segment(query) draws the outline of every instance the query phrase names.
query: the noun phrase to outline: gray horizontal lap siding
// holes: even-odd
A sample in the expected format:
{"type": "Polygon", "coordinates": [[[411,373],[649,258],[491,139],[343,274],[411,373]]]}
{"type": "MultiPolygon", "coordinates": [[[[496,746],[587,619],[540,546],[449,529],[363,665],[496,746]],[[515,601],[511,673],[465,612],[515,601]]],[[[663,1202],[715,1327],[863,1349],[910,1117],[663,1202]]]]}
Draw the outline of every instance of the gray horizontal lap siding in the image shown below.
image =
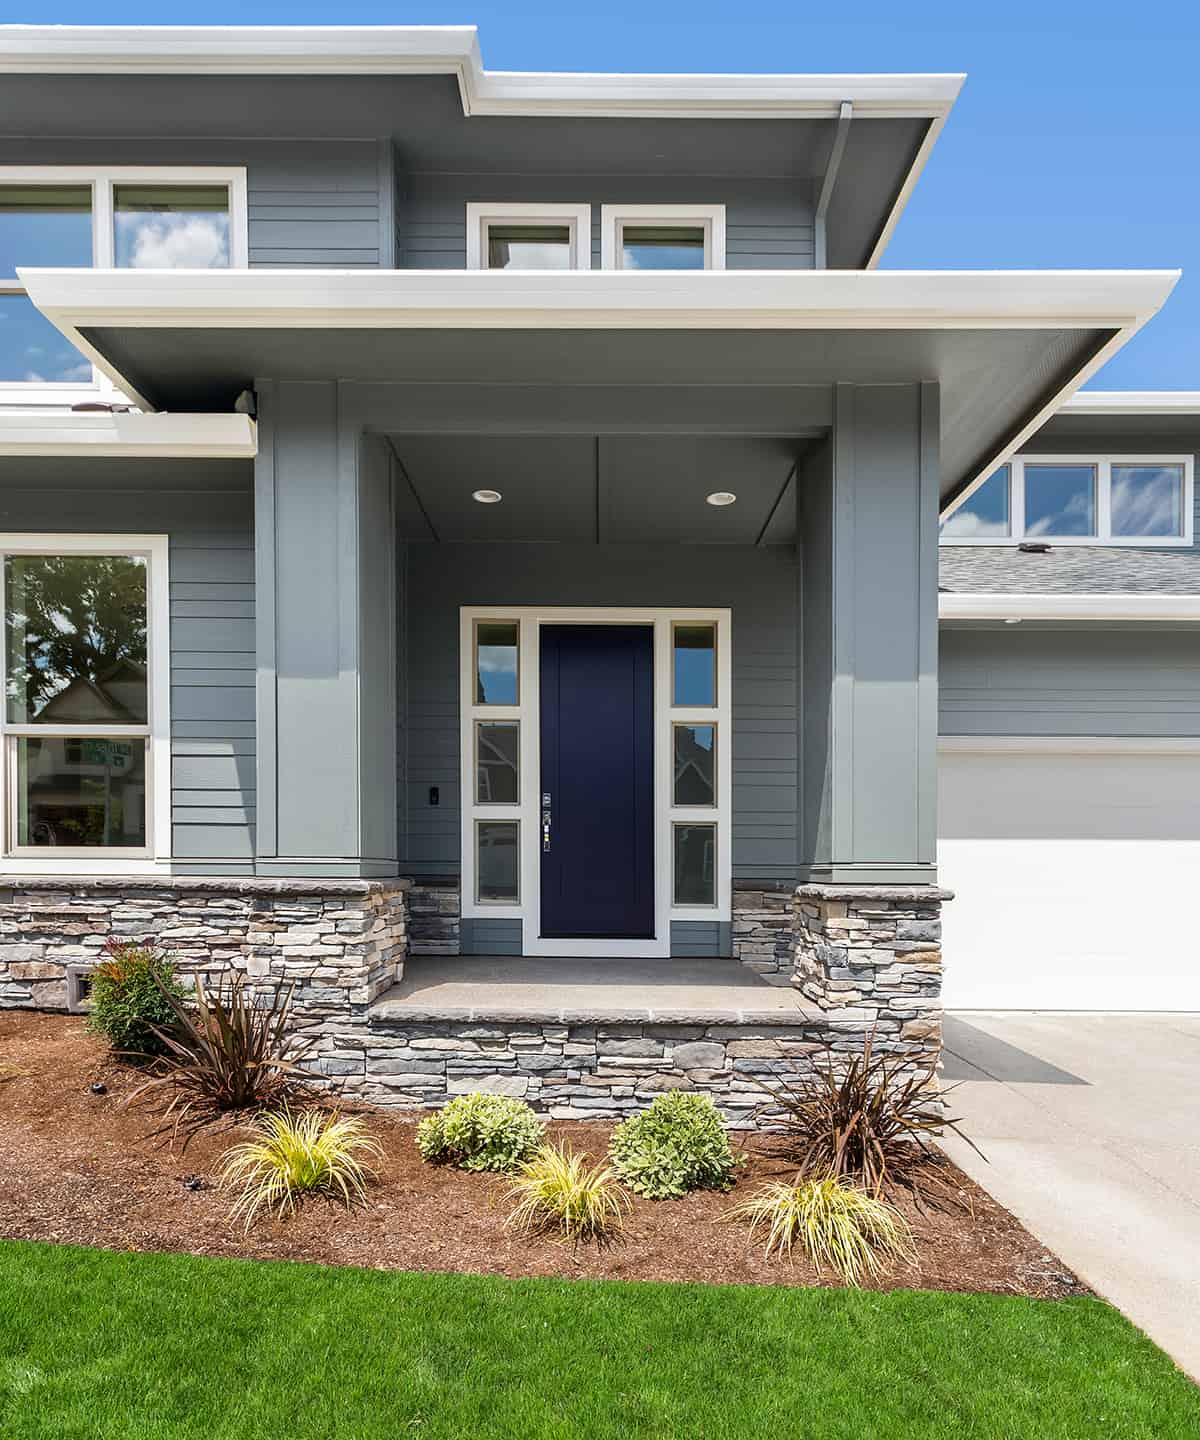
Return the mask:
{"type": "Polygon", "coordinates": [[[809,181],[716,177],[708,181],[673,177],[643,177],[428,174],[403,174],[398,181],[396,223],[399,251],[397,263],[406,268],[455,269],[466,265],[466,203],[588,203],[592,206],[591,265],[600,268],[602,204],[724,204],[726,208],[726,264],[730,269],[812,269],[814,262],[812,210],[809,181]]]}
{"type": "Polygon", "coordinates": [[[379,143],[373,139],[343,140],[300,139],[275,141],[251,138],[133,140],[92,138],[0,142],[0,164],[201,166],[243,166],[247,172],[249,265],[256,267],[374,268],[392,263],[392,213],[390,185],[381,183],[379,143]]]}
{"type": "Polygon", "coordinates": [[[784,547],[663,547],[559,545],[406,544],[400,585],[404,659],[400,684],[400,872],[416,875],[457,875],[460,864],[460,825],[458,624],[460,605],[547,605],[727,608],[732,609],[733,869],[735,877],[794,879],[796,873],[798,695],[795,554],[784,547]],[[439,805],[428,803],[431,786],[438,787],[439,805]]]}
{"type": "Polygon", "coordinates": [[[1027,629],[1022,626],[996,630],[943,628],[940,637],[939,678],[939,727],[941,735],[1058,736],[1147,736],[1186,737],[1200,735],[1200,637],[1195,630],[1027,629]]]}
{"type": "Polygon", "coordinates": [[[27,489],[0,481],[0,529],[11,532],[166,533],[169,539],[171,655],[172,849],[177,873],[251,873],[253,868],[255,805],[255,677],[253,525],[248,466],[210,461],[213,482],[220,471],[235,489],[159,490],[148,476],[145,489],[134,483],[137,464],[169,472],[167,463],[87,460],[91,481],[86,488],[27,489]]]}

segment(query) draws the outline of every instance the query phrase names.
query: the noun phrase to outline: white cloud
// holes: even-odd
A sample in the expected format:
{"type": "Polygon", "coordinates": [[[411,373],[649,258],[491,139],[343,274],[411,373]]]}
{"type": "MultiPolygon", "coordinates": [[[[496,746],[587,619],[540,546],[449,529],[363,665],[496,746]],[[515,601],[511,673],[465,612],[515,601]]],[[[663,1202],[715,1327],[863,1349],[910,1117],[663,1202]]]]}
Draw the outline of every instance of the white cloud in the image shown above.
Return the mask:
{"type": "Polygon", "coordinates": [[[118,217],[119,258],[121,263],[131,268],[153,269],[200,268],[226,268],[229,264],[227,216],[219,215],[183,215],[165,214],[148,217],[142,215],[118,217]]]}
{"type": "Polygon", "coordinates": [[[1126,536],[1167,536],[1180,534],[1180,497],[1181,489],[1179,472],[1173,469],[1141,467],[1133,474],[1125,474],[1115,479],[1112,488],[1112,525],[1114,534],[1126,536]]]}
{"type": "Polygon", "coordinates": [[[1002,520],[991,520],[965,509],[961,509],[945,522],[941,532],[943,536],[957,538],[1007,538],[1009,532],[1007,523],[1002,520]]]}

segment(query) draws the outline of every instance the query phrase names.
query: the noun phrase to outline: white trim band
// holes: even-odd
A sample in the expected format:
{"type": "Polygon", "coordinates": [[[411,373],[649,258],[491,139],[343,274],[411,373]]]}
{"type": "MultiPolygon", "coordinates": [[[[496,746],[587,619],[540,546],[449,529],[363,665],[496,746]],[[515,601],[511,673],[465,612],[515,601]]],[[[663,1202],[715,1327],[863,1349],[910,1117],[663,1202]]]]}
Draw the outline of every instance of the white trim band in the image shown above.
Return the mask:
{"type": "Polygon", "coordinates": [[[257,452],[256,422],[241,414],[164,414],[108,413],[98,411],[77,413],[0,414],[0,456],[93,456],[140,458],[253,459],[257,452]]]}
{"type": "Polygon", "coordinates": [[[465,115],[836,117],[843,101],[851,100],[856,113],[880,117],[944,117],[964,84],[964,74],[604,74],[486,71],[483,65],[475,26],[42,26],[0,26],[0,73],[181,74],[447,74],[456,77],[465,115]]]}
{"type": "Polygon", "coordinates": [[[938,598],[939,620],[1067,620],[1090,621],[1200,622],[1200,595],[1166,594],[1157,595],[1111,594],[963,594],[941,593],[938,598]]]}
{"type": "Polygon", "coordinates": [[[1079,390],[1061,406],[1060,413],[1106,415],[1200,415],[1200,391],[1103,391],[1079,390]]]}
{"type": "Polygon", "coordinates": [[[938,737],[938,750],[942,753],[1013,754],[1140,754],[1183,755],[1200,754],[1200,737],[1114,736],[1050,736],[957,735],[938,737]]]}

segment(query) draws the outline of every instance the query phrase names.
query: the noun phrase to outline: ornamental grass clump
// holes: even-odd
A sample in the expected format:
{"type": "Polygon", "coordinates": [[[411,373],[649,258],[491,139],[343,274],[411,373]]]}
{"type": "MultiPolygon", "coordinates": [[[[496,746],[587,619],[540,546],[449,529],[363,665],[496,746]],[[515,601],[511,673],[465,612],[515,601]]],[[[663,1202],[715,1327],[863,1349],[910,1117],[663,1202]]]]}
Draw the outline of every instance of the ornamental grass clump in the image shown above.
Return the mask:
{"type": "Polygon", "coordinates": [[[780,1150],[805,1176],[819,1178],[830,1175],[852,1182],[877,1197],[905,1190],[922,1207],[927,1200],[960,1202],[952,1171],[930,1140],[945,1128],[952,1131],[983,1156],[943,1108],[944,1093],[931,1088],[927,1073],[911,1071],[904,1057],[874,1052],[874,1031],[867,1035],[862,1053],[834,1058],[831,1052],[806,1072],[777,1078],[774,1083],[752,1077],[770,1099],[758,1112],[780,1136],[780,1150]]]}
{"type": "Polygon", "coordinates": [[[790,1257],[793,1247],[799,1243],[819,1270],[829,1266],[847,1283],[857,1287],[865,1276],[875,1278],[901,1262],[913,1263],[915,1254],[911,1233],[902,1215],[885,1201],[831,1175],[790,1184],[772,1181],[729,1212],[726,1219],[749,1222],[751,1236],[766,1231],[765,1253],[790,1257]]]}
{"type": "Polygon", "coordinates": [[[544,1142],[545,1125],[525,1102],[517,1098],[484,1092],[476,1092],[454,1098],[440,1110],[422,1120],[417,1129],[416,1143],[422,1158],[429,1163],[449,1163],[470,1171],[510,1172],[535,1155],[544,1142]]]}
{"type": "Polygon", "coordinates": [[[313,1108],[296,1115],[286,1109],[258,1115],[251,1123],[257,1133],[254,1139],[231,1147],[222,1158],[220,1177],[222,1186],[241,1190],[229,1213],[230,1220],[243,1219],[247,1232],[260,1211],[274,1212],[281,1218],[296,1211],[305,1197],[317,1195],[340,1201],[347,1207],[365,1200],[366,1181],[374,1175],[362,1156],[382,1157],[382,1146],[364,1130],[363,1120],[313,1108]]]}
{"type": "Polygon", "coordinates": [[[710,1097],[677,1089],[659,1095],[646,1110],[627,1119],[615,1128],[608,1149],[615,1173],[632,1190],[651,1199],[676,1199],[697,1188],[727,1191],[733,1183],[735,1168],[743,1159],[734,1155],[719,1114],[710,1097]]]}
{"type": "Polygon", "coordinates": [[[194,1005],[187,1006],[163,988],[173,1017],[171,1028],[154,1027],[166,1050],[156,1065],[156,1074],[132,1093],[127,1104],[159,1102],[163,1124],[153,1134],[171,1131],[173,1140],[183,1131],[186,1143],[196,1131],[222,1117],[246,1110],[275,1109],[297,1104],[309,1096],[317,1080],[298,1065],[314,1041],[295,1039],[288,1033],[293,986],[273,986],[259,992],[250,988],[244,975],[234,972],[213,989],[196,979],[194,1005]]]}
{"type": "Polygon", "coordinates": [[[181,1002],[187,994],[177,977],[175,964],[165,951],[153,944],[110,939],[104,946],[104,958],[89,972],[91,1008],[86,1024],[90,1032],[103,1036],[114,1050],[126,1058],[138,1060],[163,1054],[167,1047],[158,1030],[171,1026],[174,1019],[172,1001],[181,1002]]]}
{"type": "Polygon", "coordinates": [[[547,1235],[564,1244],[594,1242],[601,1247],[617,1239],[632,1203],[609,1166],[603,1163],[587,1169],[587,1154],[573,1152],[566,1146],[543,1145],[531,1160],[526,1161],[504,1191],[504,1199],[514,1202],[505,1224],[519,1233],[531,1236],[547,1235]]]}

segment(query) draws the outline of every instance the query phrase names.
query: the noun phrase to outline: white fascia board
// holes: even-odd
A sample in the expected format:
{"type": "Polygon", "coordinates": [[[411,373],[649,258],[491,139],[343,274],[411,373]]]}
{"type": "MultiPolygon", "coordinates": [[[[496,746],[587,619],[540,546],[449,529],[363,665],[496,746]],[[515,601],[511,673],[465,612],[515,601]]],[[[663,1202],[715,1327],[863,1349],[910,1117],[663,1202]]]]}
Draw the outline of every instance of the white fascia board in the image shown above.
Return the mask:
{"type": "Polygon", "coordinates": [[[837,116],[842,102],[850,99],[857,113],[880,117],[945,116],[966,79],[962,74],[831,75],[679,74],[580,74],[485,71],[474,26],[280,27],[9,26],[0,26],[0,73],[451,74],[457,78],[466,115],[637,116],[837,116]]]}
{"type": "Polygon", "coordinates": [[[938,599],[939,619],[997,621],[1022,620],[1046,621],[1155,622],[1200,622],[1200,594],[1007,594],[987,593],[965,594],[940,593],[938,599]]]}
{"type": "Polygon", "coordinates": [[[1140,736],[1072,736],[955,735],[938,737],[938,751],[949,754],[1075,754],[1124,754],[1183,755],[1200,754],[1200,737],[1140,736]]]}
{"type": "Polygon", "coordinates": [[[1179,278],[1179,271],[935,272],[877,271],[565,271],[179,270],[166,271],[18,268],[18,275],[36,306],[66,333],[89,327],[220,328],[465,328],[1026,329],[1139,327],[1158,310],[1179,278]]]}
{"type": "Polygon", "coordinates": [[[1063,404],[1058,413],[1076,414],[1145,416],[1150,415],[1200,415],[1200,391],[1115,391],[1079,390],[1063,404]]]}
{"type": "Polygon", "coordinates": [[[256,424],[243,414],[151,414],[86,412],[71,414],[0,414],[0,456],[93,456],[135,458],[253,459],[257,452],[256,424]]]}

